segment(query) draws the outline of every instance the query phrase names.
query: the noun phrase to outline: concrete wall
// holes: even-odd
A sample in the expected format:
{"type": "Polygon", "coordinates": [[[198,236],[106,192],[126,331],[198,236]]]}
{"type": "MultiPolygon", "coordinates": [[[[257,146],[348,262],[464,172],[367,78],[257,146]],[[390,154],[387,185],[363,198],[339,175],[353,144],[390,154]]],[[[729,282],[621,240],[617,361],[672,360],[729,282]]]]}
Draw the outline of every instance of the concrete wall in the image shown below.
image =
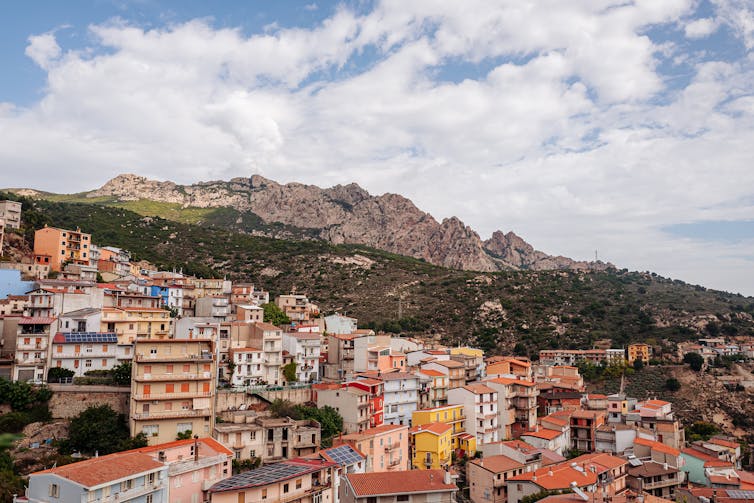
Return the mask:
{"type": "MultiPolygon", "coordinates": [[[[226,389],[218,390],[216,412],[217,414],[229,410],[237,410],[243,404],[248,405],[263,402],[259,398],[245,392],[236,392],[226,389]]],[[[258,392],[258,394],[270,401],[279,399],[287,400],[295,404],[302,404],[312,401],[312,391],[310,386],[298,388],[284,388],[279,390],[258,392]]]]}
{"type": "Polygon", "coordinates": [[[50,410],[53,417],[65,419],[74,417],[91,406],[109,404],[116,413],[129,415],[129,404],[130,388],[126,387],[94,386],[85,386],[50,384],[53,395],[49,403],[50,410]]]}

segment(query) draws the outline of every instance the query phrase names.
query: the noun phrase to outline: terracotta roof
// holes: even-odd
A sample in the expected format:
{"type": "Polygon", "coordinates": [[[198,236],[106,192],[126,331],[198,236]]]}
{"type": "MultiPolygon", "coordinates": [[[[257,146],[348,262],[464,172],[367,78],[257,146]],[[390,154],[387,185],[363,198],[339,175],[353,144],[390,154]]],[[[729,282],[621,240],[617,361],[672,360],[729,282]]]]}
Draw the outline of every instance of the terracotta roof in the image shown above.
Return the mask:
{"type": "Polygon", "coordinates": [[[464,363],[453,360],[434,360],[431,362],[448,368],[464,368],[464,363]]]}
{"type": "Polygon", "coordinates": [[[721,438],[713,437],[707,442],[717,445],[725,447],[734,448],[741,448],[739,443],[723,439],[721,438]]]}
{"type": "Polygon", "coordinates": [[[561,431],[544,428],[542,428],[537,431],[531,431],[520,434],[522,438],[527,436],[549,440],[555,439],[564,433],[561,431]]]}
{"type": "MultiPolygon", "coordinates": [[[[179,447],[194,444],[194,439],[187,439],[185,440],[181,440],[135,449],[135,451],[144,453],[157,452],[175,447],[179,447]]],[[[230,455],[234,455],[234,452],[226,447],[218,441],[210,437],[204,437],[196,440],[200,445],[205,445],[218,453],[222,453],[230,455]]]]}
{"type": "Polygon", "coordinates": [[[571,482],[575,482],[578,487],[584,487],[596,483],[597,479],[597,474],[592,472],[588,469],[581,471],[573,467],[568,463],[563,463],[556,465],[546,466],[534,471],[526,472],[508,479],[510,481],[528,481],[548,490],[565,489],[570,487],[571,482]]]}
{"type": "Polygon", "coordinates": [[[90,488],[121,479],[131,477],[138,474],[156,470],[165,467],[164,463],[156,461],[148,454],[136,451],[127,451],[98,457],[35,473],[31,476],[42,474],[54,474],[90,488]]]}
{"type": "Polygon", "coordinates": [[[56,318],[48,317],[22,317],[18,322],[19,325],[31,325],[40,324],[38,325],[50,324],[54,322],[56,318]]]}
{"type": "Polygon", "coordinates": [[[737,477],[730,477],[723,475],[710,475],[707,477],[711,484],[723,485],[727,485],[738,486],[740,481],[737,477]]]}
{"type": "Polygon", "coordinates": [[[704,466],[705,468],[712,467],[733,467],[733,462],[717,459],[713,460],[711,460],[705,461],[704,466]]]}
{"type": "Polygon", "coordinates": [[[634,444],[637,444],[647,446],[656,451],[672,455],[678,457],[681,453],[681,451],[660,442],[650,440],[639,437],[634,438],[634,444]]]}
{"type": "Polygon", "coordinates": [[[256,322],[255,321],[254,326],[262,330],[267,331],[277,331],[281,330],[281,329],[274,325],[269,323],[263,322],[256,322]]]}
{"type": "Polygon", "coordinates": [[[362,432],[348,434],[343,436],[342,438],[347,438],[351,439],[360,438],[381,434],[388,432],[395,431],[401,429],[408,429],[408,427],[404,425],[390,425],[388,424],[366,429],[361,431],[362,432]]]}
{"type": "Polygon", "coordinates": [[[422,432],[428,432],[437,435],[441,435],[447,432],[452,429],[452,425],[444,423],[435,422],[422,425],[415,426],[410,429],[411,434],[416,434],[422,432]]]}
{"type": "Polygon", "coordinates": [[[349,474],[344,477],[357,497],[413,493],[445,492],[458,490],[457,485],[444,483],[444,470],[410,470],[408,471],[380,472],[376,473],[355,473],[349,474]]]}
{"type": "Polygon", "coordinates": [[[716,457],[702,451],[696,449],[692,447],[681,449],[681,453],[685,454],[692,457],[705,461],[715,461],[720,459],[716,457]]]}
{"type": "Polygon", "coordinates": [[[569,423],[568,421],[563,419],[559,417],[555,417],[554,415],[549,415],[541,418],[542,421],[546,421],[550,422],[554,424],[558,424],[562,426],[568,425],[569,423]]]}
{"type": "Polygon", "coordinates": [[[595,419],[600,416],[604,416],[606,412],[602,411],[580,410],[576,410],[572,412],[571,417],[578,418],[584,418],[595,419]]]}
{"type": "Polygon", "coordinates": [[[444,376],[447,375],[439,371],[432,369],[427,369],[425,370],[420,370],[419,372],[425,375],[436,377],[444,376]]]}
{"type": "Polygon", "coordinates": [[[462,388],[475,394],[497,393],[497,391],[481,383],[472,383],[464,386],[462,388]]]}
{"type": "Polygon", "coordinates": [[[504,455],[495,455],[497,456],[484,457],[486,458],[470,461],[472,463],[485,469],[493,473],[499,473],[524,467],[523,464],[515,460],[504,455]]]}
{"type": "Polygon", "coordinates": [[[535,386],[535,383],[532,381],[518,379],[512,378],[506,378],[501,377],[497,378],[491,379],[486,382],[496,383],[506,385],[519,385],[529,387],[535,386]]]}
{"type": "Polygon", "coordinates": [[[658,476],[679,472],[680,470],[671,466],[655,462],[645,462],[638,466],[628,466],[628,474],[635,477],[640,477],[642,478],[658,476]]]}

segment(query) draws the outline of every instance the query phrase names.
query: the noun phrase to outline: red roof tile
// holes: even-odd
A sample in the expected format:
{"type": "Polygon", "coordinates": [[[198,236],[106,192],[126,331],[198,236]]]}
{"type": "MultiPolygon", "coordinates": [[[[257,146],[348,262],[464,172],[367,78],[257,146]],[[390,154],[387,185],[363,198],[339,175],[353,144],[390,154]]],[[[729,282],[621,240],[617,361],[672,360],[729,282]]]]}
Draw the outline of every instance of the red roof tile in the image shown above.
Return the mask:
{"type": "Polygon", "coordinates": [[[113,481],[162,468],[164,464],[153,459],[150,455],[136,451],[127,451],[94,458],[35,473],[31,476],[42,474],[54,474],[82,485],[89,488],[113,481]]]}
{"type": "Polygon", "coordinates": [[[445,470],[411,470],[409,471],[401,471],[370,473],[353,473],[345,476],[346,481],[352,487],[356,497],[414,493],[444,492],[457,491],[457,485],[444,483],[445,470]]]}

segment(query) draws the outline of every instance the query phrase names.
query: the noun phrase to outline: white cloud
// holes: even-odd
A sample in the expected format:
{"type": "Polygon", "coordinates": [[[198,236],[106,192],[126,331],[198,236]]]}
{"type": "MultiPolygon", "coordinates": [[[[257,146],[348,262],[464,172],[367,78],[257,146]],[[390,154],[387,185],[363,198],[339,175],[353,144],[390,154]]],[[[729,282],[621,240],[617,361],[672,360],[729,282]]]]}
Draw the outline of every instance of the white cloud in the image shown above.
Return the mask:
{"type": "MultiPolygon", "coordinates": [[[[748,167],[754,155],[754,61],[717,62],[682,53],[681,41],[654,43],[646,31],[666,22],[670,28],[688,20],[695,5],[690,0],[648,1],[597,0],[580,2],[402,2],[385,0],[364,16],[341,7],[321,24],[310,28],[271,29],[249,36],[235,29],[218,29],[201,20],[148,30],[119,21],[91,27],[92,47],[63,53],[52,35],[31,36],[27,54],[48,72],[46,96],[29,109],[0,105],[0,165],[24,167],[2,177],[5,186],[27,185],[54,191],[78,191],[94,187],[123,171],[186,183],[260,173],[275,179],[327,185],[357,181],[374,193],[401,192],[438,218],[457,215],[485,235],[498,228],[514,230],[545,251],[589,259],[597,247],[601,256],[621,266],[650,270],[709,285],[754,293],[751,250],[734,244],[717,253],[712,245],[662,234],[662,226],[697,220],[747,218],[754,200],[754,173],[748,167]],[[664,57],[688,66],[691,77],[681,88],[672,88],[657,68],[664,57]],[[355,64],[355,58],[376,55],[368,67],[355,64]],[[476,64],[487,69],[479,76],[462,69],[476,64]]],[[[704,31],[692,21],[683,28],[688,37],[704,31]]],[[[741,4],[718,12],[740,12],[741,4]]]]}
{"type": "Polygon", "coordinates": [[[52,62],[61,56],[61,49],[57,42],[53,33],[47,33],[29,37],[29,44],[26,48],[25,53],[30,58],[43,69],[48,69],[51,62],[52,62]]]}
{"type": "Polygon", "coordinates": [[[709,36],[717,30],[718,26],[717,22],[711,18],[700,18],[692,21],[685,25],[684,30],[686,37],[694,39],[703,38],[709,36]]]}

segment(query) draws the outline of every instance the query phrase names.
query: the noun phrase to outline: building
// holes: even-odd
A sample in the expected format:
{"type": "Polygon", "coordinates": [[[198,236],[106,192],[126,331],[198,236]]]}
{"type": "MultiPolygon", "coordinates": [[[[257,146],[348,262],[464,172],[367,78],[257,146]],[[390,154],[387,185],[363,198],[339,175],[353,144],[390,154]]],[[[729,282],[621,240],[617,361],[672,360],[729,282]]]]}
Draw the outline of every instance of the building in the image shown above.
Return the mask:
{"type": "Polygon", "coordinates": [[[451,463],[451,455],[453,451],[451,433],[453,429],[451,425],[438,422],[415,426],[410,429],[411,441],[410,440],[411,450],[412,468],[425,470],[434,469],[448,469],[451,463]]]}
{"type": "Polygon", "coordinates": [[[346,476],[341,484],[340,503],[393,503],[397,501],[415,503],[451,503],[455,501],[455,495],[458,489],[453,482],[449,473],[443,470],[413,470],[402,472],[351,474],[346,476]]]}
{"type": "Polygon", "coordinates": [[[527,465],[517,460],[504,455],[495,455],[469,461],[466,466],[467,479],[470,489],[469,497],[473,503],[508,503],[508,480],[512,477],[534,469],[538,466],[527,465]]]}
{"type": "Polygon", "coordinates": [[[469,347],[458,347],[450,349],[450,360],[459,362],[464,365],[465,383],[466,384],[476,381],[484,376],[485,371],[484,354],[483,350],[469,347]]]}
{"type": "Polygon", "coordinates": [[[407,470],[410,464],[409,447],[409,433],[408,426],[394,425],[383,425],[378,427],[366,429],[358,433],[351,433],[334,440],[335,446],[346,442],[366,456],[366,472],[388,472],[407,470]]]}
{"type": "Polygon", "coordinates": [[[485,384],[497,392],[498,402],[499,420],[498,420],[503,438],[512,438],[524,432],[531,431],[535,428],[537,417],[537,399],[539,391],[533,381],[514,378],[499,377],[485,381],[485,384]]]}
{"type": "Polygon", "coordinates": [[[91,234],[82,233],[78,227],[75,231],[45,226],[35,232],[34,245],[35,262],[45,265],[49,265],[51,271],[62,271],[64,263],[73,263],[81,265],[90,265],[90,256],[89,249],[91,245],[91,234]]]}
{"type": "Polygon", "coordinates": [[[570,421],[571,429],[571,448],[581,452],[590,453],[596,451],[596,436],[597,428],[605,423],[605,412],[600,411],[578,410],[571,413],[570,421]]]}
{"type": "Polygon", "coordinates": [[[357,329],[357,319],[355,318],[344,316],[337,313],[324,317],[326,332],[332,334],[353,334],[357,329]]]}
{"type": "Polygon", "coordinates": [[[475,383],[448,390],[448,404],[459,404],[464,406],[465,426],[465,431],[476,438],[477,446],[498,441],[499,430],[498,425],[498,394],[496,390],[481,383],[475,383]]]}
{"type": "Polygon", "coordinates": [[[0,202],[0,221],[4,221],[4,228],[19,229],[21,224],[22,203],[16,201],[4,200],[0,202]]]}
{"type": "Polygon", "coordinates": [[[209,490],[211,503],[247,503],[268,502],[334,503],[333,479],[337,463],[319,459],[296,458],[286,461],[265,465],[259,468],[238,474],[211,486],[209,490]]]}
{"type": "Polygon", "coordinates": [[[130,404],[130,430],[132,436],[144,431],[151,445],[175,440],[177,435],[188,431],[201,436],[210,436],[213,430],[215,419],[215,389],[217,380],[216,357],[212,339],[136,339],[134,352],[130,404]]]}
{"type": "Polygon", "coordinates": [[[485,374],[487,378],[506,377],[514,376],[530,380],[532,379],[532,366],[530,361],[521,358],[506,356],[496,356],[486,359],[486,365],[485,374]]]}
{"type": "Polygon", "coordinates": [[[279,295],[275,300],[276,305],[286,314],[291,321],[296,322],[304,322],[308,321],[319,313],[318,307],[310,302],[308,298],[304,295],[299,294],[279,295]]]}
{"type": "Polygon", "coordinates": [[[635,360],[640,359],[646,364],[649,362],[651,349],[649,345],[641,343],[635,343],[629,345],[627,349],[627,358],[629,365],[633,364],[635,360]]]}
{"type": "Polygon", "coordinates": [[[384,404],[384,424],[403,424],[410,425],[412,414],[417,408],[419,385],[419,378],[414,374],[403,372],[396,372],[392,373],[384,374],[380,377],[384,384],[383,392],[384,404]]]}
{"type": "Polygon", "coordinates": [[[550,450],[562,455],[570,449],[570,429],[566,427],[562,430],[558,429],[542,428],[538,427],[533,431],[525,432],[521,434],[520,439],[536,447],[550,450]]]}
{"type": "Polygon", "coordinates": [[[282,330],[275,326],[269,323],[251,323],[251,330],[248,343],[253,347],[259,348],[263,351],[264,359],[262,365],[262,369],[264,373],[263,381],[267,384],[272,385],[281,385],[283,380],[282,371],[282,330]]]}
{"type": "Polygon", "coordinates": [[[49,351],[52,335],[57,325],[57,319],[52,317],[35,316],[33,317],[23,317],[18,320],[15,348],[15,354],[12,377],[16,381],[25,381],[42,382],[46,379],[49,351]]]}
{"type": "Polygon", "coordinates": [[[132,357],[130,351],[126,352],[126,347],[118,345],[117,335],[113,333],[89,332],[58,332],[52,339],[51,359],[50,368],[64,368],[74,372],[74,376],[83,376],[86,372],[94,370],[109,370],[132,357]]]}
{"type": "Polygon", "coordinates": [[[376,427],[384,424],[384,413],[385,409],[384,400],[384,382],[379,379],[375,379],[367,377],[348,382],[344,385],[349,388],[353,388],[360,389],[367,392],[369,401],[369,427],[376,427]]]}
{"type": "Polygon", "coordinates": [[[447,402],[448,378],[446,374],[432,369],[423,369],[418,371],[418,375],[420,383],[419,408],[431,408],[444,406],[447,402]]]}
{"type": "Polygon", "coordinates": [[[234,411],[223,414],[224,422],[215,424],[213,437],[232,449],[233,458],[241,460],[259,458],[264,463],[270,463],[294,457],[310,455],[316,452],[321,442],[321,426],[314,420],[295,420],[288,418],[258,417],[254,411],[234,411]]]}
{"type": "Polygon", "coordinates": [[[458,388],[466,384],[465,367],[463,363],[452,360],[434,360],[421,364],[421,370],[435,370],[445,374],[448,378],[448,390],[455,388],[458,388]]]}
{"type": "Polygon", "coordinates": [[[355,387],[344,387],[338,384],[329,385],[325,384],[323,385],[314,385],[317,407],[322,408],[326,406],[330,406],[340,413],[343,419],[343,430],[347,433],[355,433],[363,431],[370,428],[372,415],[370,413],[371,404],[368,391],[355,387]]]}
{"type": "Polygon", "coordinates": [[[305,332],[283,332],[282,337],[282,347],[292,356],[293,360],[296,364],[296,381],[304,383],[315,382],[320,381],[319,370],[319,361],[321,353],[321,338],[319,333],[305,332]]]}
{"type": "Polygon", "coordinates": [[[463,404],[458,404],[454,405],[448,405],[427,409],[418,410],[412,413],[412,426],[426,425],[434,423],[443,423],[452,426],[451,433],[452,448],[457,451],[460,455],[465,454],[472,457],[476,452],[476,437],[466,433],[465,428],[466,418],[463,404]]]}
{"type": "Polygon", "coordinates": [[[645,492],[654,496],[673,500],[677,489],[685,482],[685,473],[676,468],[666,463],[659,463],[651,461],[644,462],[637,460],[631,460],[627,471],[628,475],[627,480],[628,487],[637,492],[645,492]]]}

